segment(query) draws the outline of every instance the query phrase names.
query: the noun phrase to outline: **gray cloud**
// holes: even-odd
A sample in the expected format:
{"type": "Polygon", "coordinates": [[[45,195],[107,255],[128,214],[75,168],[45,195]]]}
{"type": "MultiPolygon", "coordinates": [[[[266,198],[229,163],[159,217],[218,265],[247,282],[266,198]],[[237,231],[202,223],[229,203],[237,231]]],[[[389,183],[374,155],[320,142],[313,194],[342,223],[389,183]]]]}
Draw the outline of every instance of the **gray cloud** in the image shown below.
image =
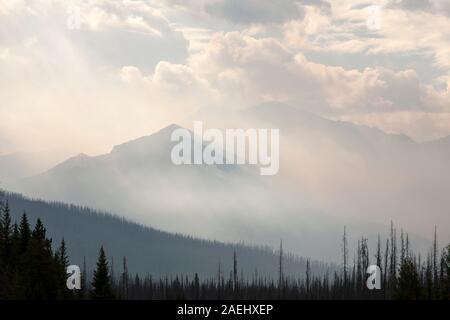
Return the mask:
{"type": "Polygon", "coordinates": [[[238,0],[230,0],[228,1],[223,1],[212,4],[206,6],[206,11],[212,14],[220,16],[233,22],[246,24],[251,23],[280,23],[287,20],[298,18],[302,13],[297,1],[273,0],[248,0],[244,1],[238,0]]]}
{"type": "Polygon", "coordinates": [[[450,16],[450,2],[446,0],[405,0],[395,1],[395,0],[390,4],[394,7],[400,8],[405,10],[416,11],[420,11],[429,12],[435,14],[439,14],[443,15],[450,16]]]}
{"type": "Polygon", "coordinates": [[[317,1],[283,0],[231,0],[223,1],[224,0],[205,5],[206,12],[214,15],[219,16],[232,22],[241,24],[264,23],[282,23],[294,19],[298,19],[303,17],[303,6],[304,4],[319,6],[326,10],[330,8],[329,4],[323,1],[317,1]]]}

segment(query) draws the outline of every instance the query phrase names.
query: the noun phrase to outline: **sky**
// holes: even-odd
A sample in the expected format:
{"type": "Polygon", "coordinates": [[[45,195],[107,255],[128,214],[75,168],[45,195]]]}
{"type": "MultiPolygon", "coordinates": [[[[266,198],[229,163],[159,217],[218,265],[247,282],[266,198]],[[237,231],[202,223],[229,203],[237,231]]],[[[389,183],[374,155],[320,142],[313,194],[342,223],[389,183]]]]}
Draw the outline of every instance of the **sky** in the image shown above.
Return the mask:
{"type": "Polygon", "coordinates": [[[205,108],[224,111],[251,107],[262,102],[277,101],[308,110],[323,117],[367,125],[388,132],[405,134],[420,142],[450,135],[450,2],[445,0],[328,1],[294,0],[189,0],[119,1],[91,0],[79,1],[45,0],[36,1],[14,0],[0,0],[0,154],[22,151],[39,151],[56,148],[66,148],[90,154],[108,152],[114,145],[152,132],[171,123],[182,123],[187,116],[205,108]]]}

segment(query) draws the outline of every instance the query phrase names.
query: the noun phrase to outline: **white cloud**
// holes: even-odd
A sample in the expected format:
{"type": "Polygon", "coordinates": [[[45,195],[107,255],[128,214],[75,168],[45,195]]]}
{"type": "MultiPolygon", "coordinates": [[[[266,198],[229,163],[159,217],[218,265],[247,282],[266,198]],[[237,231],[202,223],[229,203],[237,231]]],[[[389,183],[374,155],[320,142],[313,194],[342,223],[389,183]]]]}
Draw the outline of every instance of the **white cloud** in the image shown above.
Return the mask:
{"type": "Polygon", "coordinates": [[[373,4],[379,6],[380,14],[379,29],[370,29],[367,22],[371,17],[371,12],[367,10],[369,3],[360,2],[360,5],[347,1],[333,1],[331,14],[313,7],[306,7],[304,18],[286,23],[284,27],[284,32],[287,43],[294,47],[311,50],[344,53],[359,53],[368,55],[410,53],[414,53],[433,57],[436,66],[450,71],[450,17],[420,10],[418,11],[402,10],[383,1],[372,1],[373,4]]]}
{"type": "MultiPolygon", "coordinates": [[[[276,100],[302,106],[322,115],[365,123],[393,131],[410,133],[420,140],[450,133],[446,121],[450,103],[450,90],[448,17],[424,10],[405,10],[382,3],[382,28],[375,32],[367,30],[365,6],[356,6],[347,1],[333,1],[331,8],[290,1],[282,8],[274,8],[266,1],[259,8],[254,1],[245,1],[245,8],[254,10],[246,17],[224,17],[228,22],[224,25],[211,18],[214,12],[207,13],[205,1],[175,2],[119,1],[112,2],[103,0],[73,2],[79,5],[82,20],[80,30],[69,30],[66,25],[67,5],[64,1],[48,0],[39,2],[1,1],[0,10],[0,87],[9,89],[0,91],[0,131],[6,139],[2,148],[25,149],[50,143],[59,144],[77,140],[79,145],[91,143],[86,151],[109,147],[113,143],[144,134],[167,123],[177,121],[199,108],[217,106],[228,108],[249,106],[264,101],[276,100]],[[414,66],[378,65],[357,69],[314,60],[314,54],[324,52],[376,57],[380,55],[416,54],[434,58],[434,67],[444,71],[434,81],[424,84],[414,66]],[[296,9],[293,15],[284,10],[294,4],[296,9]],[[242,25],[229,22],[239,18],[242,25]],[[32,143],[29,139],[30,135],[36,138],[32,143]]],[[[239,7],[240,3],[215,0],[216,8],[239,7]]]]}
{"type": "Polygon", "coordinates": [[[447,112],[443,113],[416,112],[406,111],[401,111],[397,112],[377,112],[362,114],[352,114],[343,116],[336,118],[338,119],[381,129],[386,132],[401,134],[405,134],[419,142],[438,139],[449,134],[450,130],[450,113],[447,112]]]}
{"type": "Polygon", "coordinates": [[[190,62],[194,70],[223,92],[230,88],[240,92],[245,101],[266,99],[271,100],[281,100],[302,105],[316,112],[334,113],[339,112],[360,112],[412,110],[428,111],[433,110],[448,111],[442,102],[448,98],[448,93],[439,92],[432,87],[421,84],[414,70],[404,70],[396,72],[385,68],[367,68],[362,71],[347,69],[310,62],[302,53],[293,52],[280,42],[273,39],[257,39],[241,33],[216,34],[207,47],[201,52],[192,56],[190,62]],[[233,83],[239,84],[234,88],[233,83]]]}

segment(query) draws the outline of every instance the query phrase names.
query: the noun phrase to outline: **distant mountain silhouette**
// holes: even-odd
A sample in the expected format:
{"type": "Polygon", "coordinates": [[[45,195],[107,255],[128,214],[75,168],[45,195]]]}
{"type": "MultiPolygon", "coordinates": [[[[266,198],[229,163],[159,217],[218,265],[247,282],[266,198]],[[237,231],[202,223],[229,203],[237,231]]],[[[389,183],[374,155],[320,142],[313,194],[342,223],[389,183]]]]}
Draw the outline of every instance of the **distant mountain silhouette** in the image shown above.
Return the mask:
{"type": "MultiPolygon", "coordinates": [[[[373,240],[380,233],[385,233],[391,220],[411,232],[411,238],[420,249],[432,235],[433,225],[446,229],[450,228],[446,210],[450,205],[450,171],[446,168],[445,143],[432,147],[416,142],[403,135],[389,134],[373,128],[323,118],[299,108],[277,103],[268,103],[218,116],[198,115],[197,119],[203,120],[206,128],[280,128],[280,170],[277,176],[262,177],[254,166],[196,165],[174,165],[169,158],[174,142],[170,141],[171,132],[180,126],[171,125],[153,134],[115,146],[110,153],[94,157],[78,155],[41,174],[21,180],[15,184],[8,184],[6,188],[29,196],[87,206],[115,213],[142,224],[154,226],[163,230],[229,241],[240,239],[254,243],[266,243],[275,247],[281,236],[285,241],[286,247],[298,254],[337,261],[341,256],[333,244],[340,241],[342,230],[346,225],[350,235],[356,237],[364,235],[373,240]]],[[[450,240],[450,234],[441,234],[444,241],[450,240]]]]}
{"type": "MultiPolygon", "coordinates": [[[[111,262],[113,256],[115,273],[120,274],[122,266],[122,258],[126,255],[129,272],[143,275],[150,274],[155,277],[173,276],[182,274],[192,276],[197,273],[202,277],[216,277],[219,264],[226,277],[232,269],[233,253],[236,249],[239,271],[250,277],[257,271],[259,275],[276,279],[277,275],[278,259],[277,254],[267,247],[254,247],[241,244],[226,244],[221,242],[203,240],[178,234],[173,234],[136,224],[110,214],[76,206],[30,199],[17,194],[1,192],[0,199],[8,202],[12,212],[13,219],[18,220],[25,210],[33,226],[37,218],[41,218],[47,229],[48,234],[53,240],[53,245],[58,247],[63,236],[67,244],[71,263],[81,265],[85,256],[88,267],[92,268],[97,258],[99,247],[103,245],[111,262]]],[[[291,256],[286,256],[284,261],[286,274],[303,277],[306,270],[306,261],[302,258],[291,256]]],[[[323,274],[327,270],[332,271],[334,266],[327,266],[317,262],[312,262],[312,271],[316,274],[323,274]]]]}
{"type": "Polygon", "coordinates": [[[39,152],[18,152],[0,155],[0,184],[4,186],[8,183],[41,173],[56,165],[67,158],[70,153],[62,150],[51,150],[53,151],[39,152]]]}

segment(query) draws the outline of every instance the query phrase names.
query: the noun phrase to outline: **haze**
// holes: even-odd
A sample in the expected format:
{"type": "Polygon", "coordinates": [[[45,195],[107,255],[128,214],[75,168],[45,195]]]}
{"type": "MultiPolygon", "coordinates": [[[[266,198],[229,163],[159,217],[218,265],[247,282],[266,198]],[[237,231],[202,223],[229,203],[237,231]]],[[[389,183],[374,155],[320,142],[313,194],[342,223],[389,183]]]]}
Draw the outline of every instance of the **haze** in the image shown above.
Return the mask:
{"type": "MultiPolygon", "coordinates": [[[[245,174],[231,184],[240,186],[231,194],[243,196],[240,211],[248,208],[248,217],[236,212],[225,221],[235,228],[229,233],[219,227],[228,213],[227,194],[205,188],[197,193],[187,188],[178,189],[162,181],[156,191],[153,185],[165,176],[153,176],[152,187],[143,184],[147,174],[129,186],[128,203],[117,204],[112,199],[117,194],[96,194],[95,200],[76,193],[87,186],[80,184],[72,194],[42,189],[38,196],[88,204],[122,213],[135,220],[168,230],[208,237],[237,238],[262,243],[275,243],[283,232],[291,241],[291,248],[303,253],[294,243],[310,237],[297,238],[295,227],[290,225],[294,216],[302,222],[305,233],[314,234],[323,220],[339,234],[345,224],[358,224],[358,232],[383,228],[393,219],[420,238],[429,239],[436,224],[445,240],[450,239],[448,218],[450,181],[447,165],[450,155],[450,89],[450,6],[446,0],[413,1],[409,0],[372,1],[246,0],[65,1],[49,0],[38,1],[0,0],[0,140],[1,186],[36,195],[36,190],[25,182],[30,176],[38,176],[71,156],[82,153],[92,156],[109,154],[114,146],[153,133],[173,123],[190,128],[193,120],[201,120],[210,128],[245,127],[280,128],[280,176],[257,184],[245,174]],[[223,205],[215,222],[207,219],[207,209],[199,215],[205,219],[199,224],[181,223],[179,214],[167,215],[168,207],[172,210],[210,208],[207,198],[213,197],[223,205]],[[242,220],[255,222],[260,231],[252,237],[242,220]],[[140,195],[147,195],[150,189],[156,202],[136,200],[140,195]],[[273,209],[280,204],[286,207],[280,217],[273,209]],[[162,212],[149,217],[144,214],[150,209],[162,212]],[[373,17],[373,6],[379,9],[380,16],[373,17]],[[21,163],[15,156],[29,154],[21,163]],[[73,18],[81,23],[74,27],[73,18]]],[[[190,173],[183,177],[185,183],[206,180],[190,173]]],[[[128,180],[115,180],[122,190],[128,180]]],[[[51,170],[45,177],[56,177],[51,170]]]]}

